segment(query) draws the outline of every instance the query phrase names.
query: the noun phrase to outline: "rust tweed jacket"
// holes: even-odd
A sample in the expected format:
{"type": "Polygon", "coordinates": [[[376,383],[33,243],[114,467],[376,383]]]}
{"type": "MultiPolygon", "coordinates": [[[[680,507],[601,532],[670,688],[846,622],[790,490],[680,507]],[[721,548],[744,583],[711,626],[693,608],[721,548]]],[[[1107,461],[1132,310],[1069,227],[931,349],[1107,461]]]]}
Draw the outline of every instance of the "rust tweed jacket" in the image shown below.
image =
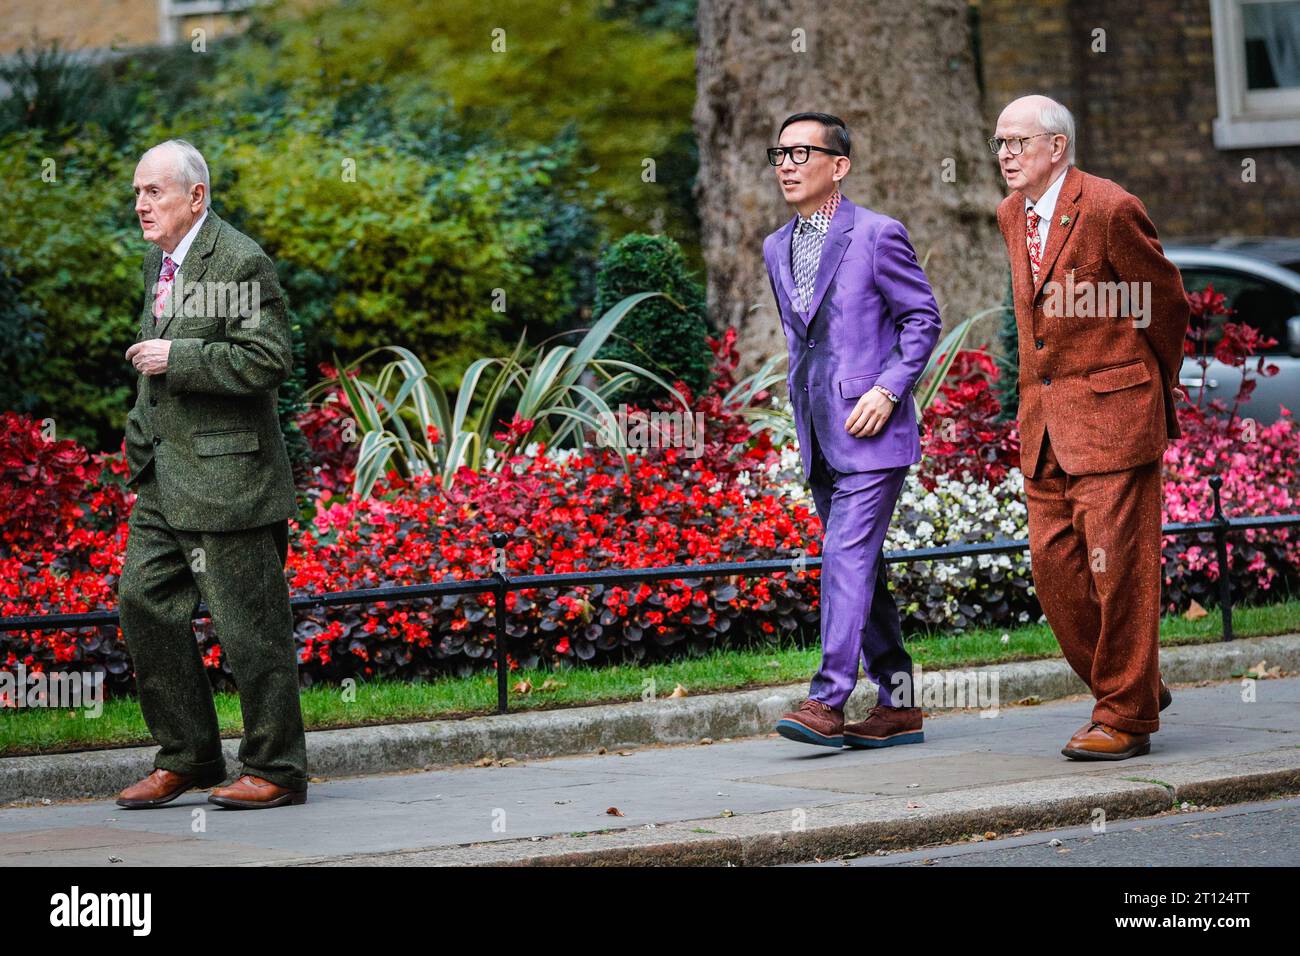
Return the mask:
{"type": "Polygon", "coordinates": [[[1034,284],[1026,243],[1025,195],[1015,190],[998,207],[997,216],[1010,258],[1019,347],[1021,466],[1026,478],[1035,478],[1044,434],[1050,432],[1052,448],[1064,472],[1075,475],[1105,473],[1138,467],[1162,456],[1169,438],[1179,437],[1173,394],[1182,360],[1189,307],[1179,271],[1166,257],[1143,204],[1114,182],[1069,167],[1052,216],[1038,282],[1034,284]]]}

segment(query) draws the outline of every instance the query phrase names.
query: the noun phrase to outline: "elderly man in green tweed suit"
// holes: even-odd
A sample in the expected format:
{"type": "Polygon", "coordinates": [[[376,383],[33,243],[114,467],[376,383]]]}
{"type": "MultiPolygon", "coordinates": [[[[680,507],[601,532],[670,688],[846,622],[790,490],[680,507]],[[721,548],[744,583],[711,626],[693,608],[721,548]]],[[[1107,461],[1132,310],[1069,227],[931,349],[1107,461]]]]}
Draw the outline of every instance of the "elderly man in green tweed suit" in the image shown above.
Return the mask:
{"type": "Polygon", "coordinates": [[[137,398],[125,425],[127,457],[137,494],[119,588],[119,611],[125,639],[136,669],[140,703],[147,725],[160,746],[153,773],[121,792],[116,803],[127,808],[157,808],[192,788],[209,788],[227,779],[211,690],[190,624],[201,598],[206,603],[239,691],[244,725],[240,776],[232,785],[214,788],[208,800],[226,808],[252,809],[304,803],[307,787],[305,740],[299,700],[292,620],[283,568],[287,553],[287,520],[296,510],[291,470],[277,415],[277,387],[291,371],[291,343],[286,311],[273,265],[257,244],[211,212],[208,166],[193,145],[175,139],[154,147],[141,158],[134,177],[135,207],[145,239],[155,244],[142,268],[146,297],[136,342],[125,353],[139,374],[137,398]]]}

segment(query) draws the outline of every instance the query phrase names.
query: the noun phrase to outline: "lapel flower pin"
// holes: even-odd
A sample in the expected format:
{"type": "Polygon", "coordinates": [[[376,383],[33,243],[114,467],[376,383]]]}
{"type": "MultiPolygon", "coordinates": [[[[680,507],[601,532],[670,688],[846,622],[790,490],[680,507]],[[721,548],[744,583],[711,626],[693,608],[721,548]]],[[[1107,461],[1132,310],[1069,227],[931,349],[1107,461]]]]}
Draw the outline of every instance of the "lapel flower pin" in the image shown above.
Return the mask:
{"type": "Polygon", "coordinates": [[[1059,224],[1063,227],[1068,226],[1071,220],[1068,215],[1063,215],[1060,217],[1059,224]]]}

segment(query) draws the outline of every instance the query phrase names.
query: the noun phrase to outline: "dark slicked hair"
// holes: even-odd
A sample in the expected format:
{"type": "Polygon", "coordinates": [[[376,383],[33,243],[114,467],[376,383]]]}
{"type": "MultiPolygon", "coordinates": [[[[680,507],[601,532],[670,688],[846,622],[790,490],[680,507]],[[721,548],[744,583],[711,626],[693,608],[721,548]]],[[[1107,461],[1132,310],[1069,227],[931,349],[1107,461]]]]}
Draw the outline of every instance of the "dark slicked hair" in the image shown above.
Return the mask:
{"type": "Polygon", "coordinates": [[[814,121],[822,125],[827,147],[838,150],[847,157],[851,151],[851,138],[846,125],[842,119],[831,114],[820,112],[801,112],[792,115],[785,119],[778,132],[778,138],[788,126],[798,122],[814,121]]]}

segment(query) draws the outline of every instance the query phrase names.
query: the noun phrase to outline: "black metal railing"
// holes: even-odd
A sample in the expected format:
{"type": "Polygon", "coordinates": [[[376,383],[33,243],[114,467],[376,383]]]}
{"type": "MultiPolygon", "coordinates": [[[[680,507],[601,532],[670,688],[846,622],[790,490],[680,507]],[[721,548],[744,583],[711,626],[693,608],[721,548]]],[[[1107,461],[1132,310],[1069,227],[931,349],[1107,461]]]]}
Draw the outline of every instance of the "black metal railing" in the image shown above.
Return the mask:
{"type": "MultiPolygon", "coordinates": [[[[821,557],[798,557],[762,560],[512,576],[498,569],[489,577],[410,585],[396,585],[291,597],[291,608],[299,610],[351,604],[366,605],[460,594],[493,593],[495,600],[493,634],[497,667],[498,713],[508,712],[507,626],[506,597],[508,592],[567,585],[581,586],[629,583],[679,578],[753,577],[820,569],[821,557]]],[[[1162,527],[1164,537],[1206,532],[1214,533],[1224,640],[1233,641],[1231,584],[1228,570],[1227,533],[1242,530],[1300,527],[1300,514],[1227,518],[1222,511],[1220,493],[1222,478],[1216,475],[1209,480],[1213,492],[1214,512],[1210,520],[1167,524],[1162,527]]],[[[929,548],[884,552],[887,563],[947,560],[979,555],[1017,553],[1028,549],[1027,539],[967,543],[929,548]]],[[[0,632],[56,629],[119,624],[116,610],[0,618],[0,632]]],[[[500,531],[492,533],[492,546],[501,553],[510,536],[500,531]]],[[[206,607],[200,603],[196,618],[207,618],[206,607]]]]}

